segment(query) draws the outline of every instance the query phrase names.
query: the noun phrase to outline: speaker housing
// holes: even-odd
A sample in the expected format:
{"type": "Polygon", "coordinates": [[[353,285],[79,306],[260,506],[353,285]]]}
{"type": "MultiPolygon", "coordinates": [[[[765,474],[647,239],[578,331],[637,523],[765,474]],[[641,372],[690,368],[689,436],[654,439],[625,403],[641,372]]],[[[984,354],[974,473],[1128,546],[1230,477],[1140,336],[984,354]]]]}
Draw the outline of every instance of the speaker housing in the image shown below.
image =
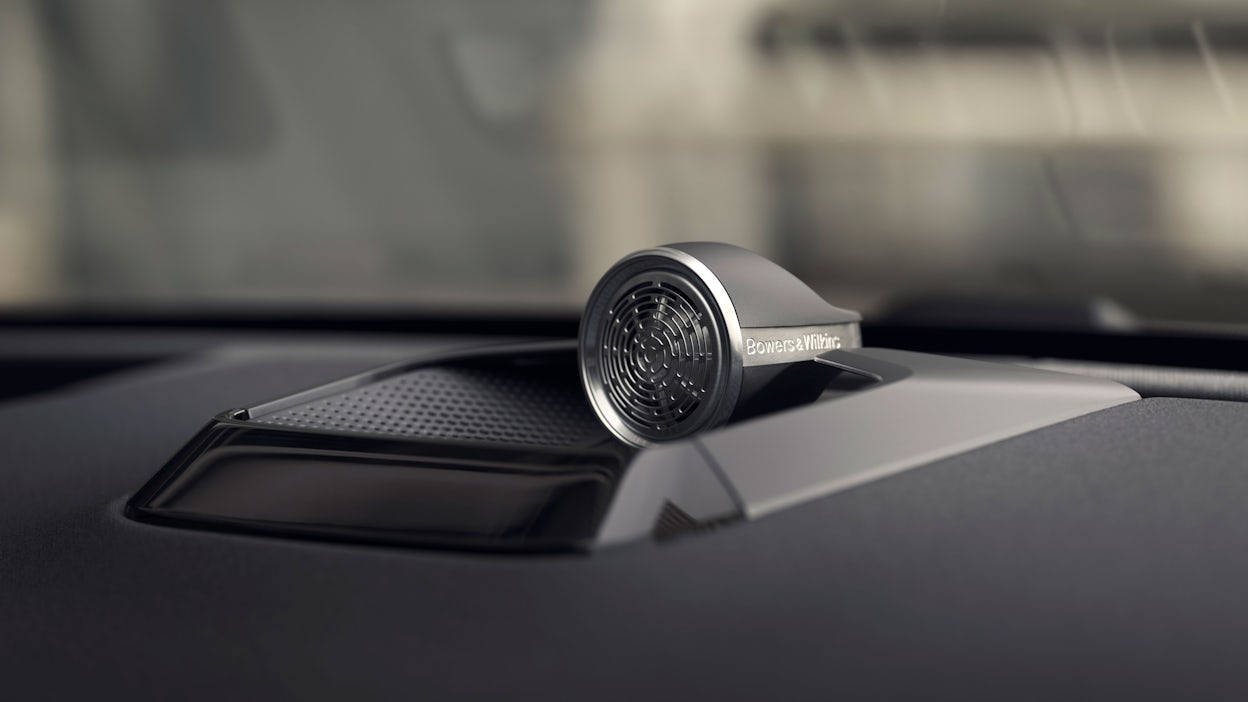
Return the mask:
{"type": "Polygon", "coordinates": [[[272,401],[219,414],[136,493],[125,509],[130,518],[154,524],[282,536],[490,552],[586,552],[650,537],[663,539],[750,520],[1029,431],[1138,399],[1138,393],[1109,380],[897,350],[859,347],[858,314],[832,307],[778,266],[743,249],[717,244],[677,244],[634,254],[610,269],[591,298],[578,341],[486,346],[405,361],[272,401]],[[610,402],[633,392],[669,391],[655,438],[633,433],[610,402]],[[695,432],[774,408],[787,410],[696,436],[695,432]]]}
{"type": "Polygon", "coordinates": [[[810,361],[823,352],[860,347],[859,313],[829,305],[800,280],[775,263],[744,248],[714,242],[690,242],[642,250],[620,260],[602,277],[587,303],[578,338],[581,378],[594,412],[614,436],[636,447],[680,439],[732,421],[816,398],[826,384],[812,378],[828,371],[810,361]]]}

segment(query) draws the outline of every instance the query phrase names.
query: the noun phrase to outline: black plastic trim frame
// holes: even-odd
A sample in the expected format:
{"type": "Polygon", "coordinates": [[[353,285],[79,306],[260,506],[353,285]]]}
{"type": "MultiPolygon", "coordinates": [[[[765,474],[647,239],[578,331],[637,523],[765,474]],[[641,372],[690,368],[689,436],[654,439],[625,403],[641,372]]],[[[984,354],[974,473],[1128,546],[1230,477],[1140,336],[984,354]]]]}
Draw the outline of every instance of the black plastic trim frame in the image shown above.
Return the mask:
{"type": "Polygon", "coordinates": [[[575,350],[568,341],[479,348],[394,364],[258,406],[221,412],[174,456],[127,504],[126,515],[136,520],[156,524],[304,538],[493,552],[581,552],[590,550],[623,472],[635,452],[605,436],[580,445],[562,446],[448,440],[269,425],[252,419],[285,407],[361,387],[425,366],[487,362],[524,369],[528,364],[567,360],[575,350]]]}

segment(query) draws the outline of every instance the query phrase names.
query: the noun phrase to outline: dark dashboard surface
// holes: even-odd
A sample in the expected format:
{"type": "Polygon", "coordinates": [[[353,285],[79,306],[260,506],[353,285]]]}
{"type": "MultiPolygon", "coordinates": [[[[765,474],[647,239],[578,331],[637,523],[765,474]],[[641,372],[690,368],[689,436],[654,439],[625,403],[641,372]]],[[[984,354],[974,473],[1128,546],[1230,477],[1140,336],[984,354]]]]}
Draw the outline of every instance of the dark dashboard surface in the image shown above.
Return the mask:
{"type": "Polygon", "coordinates": [[[13,699],[101,697],[295,699],[319,698],[518,699],[1098,699],[1244,698],[1248,685],[1241,655],[1248,638],[1248,465],[1248,405],[1157,397],[1117,407],[945,460],[758,520],[659,544],[632,545],[585,556],[516,557],[307,542],[152,526],[125,519],[122,505],[213,412],[265,400],[414,354],[490,340],[415,337],[360,341],[250,338],[169,342],[170,350],[210,349],[0,403],[0,687],[13,699]]]}

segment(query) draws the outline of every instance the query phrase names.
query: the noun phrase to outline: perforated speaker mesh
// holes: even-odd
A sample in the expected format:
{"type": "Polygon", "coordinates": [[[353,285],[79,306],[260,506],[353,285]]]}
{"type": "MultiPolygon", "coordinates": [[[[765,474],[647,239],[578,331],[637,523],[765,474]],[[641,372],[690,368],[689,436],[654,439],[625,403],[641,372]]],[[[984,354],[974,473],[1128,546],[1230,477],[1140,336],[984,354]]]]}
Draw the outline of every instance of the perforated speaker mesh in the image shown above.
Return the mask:
{"type": "Polygon", "coordinates": [[[550,445],[573,445],[607,435],[591,411],[575,378],[552,374],[477,368],[440,366],[422,368],[357,389],[256,417],[252,421],[273,425],[360,433],[500,443],[520,443],[550,445]]]}
{"type": "Polygon", "coordinates": [[[648,279],[622,292],[611,306],[600,337],[603,378],[612,406],[630,424],[646,433],[670,430],[696,412],[717,376],[720,353],[717,339],[704,320],[705,313],[676,283],[648,279]]]}

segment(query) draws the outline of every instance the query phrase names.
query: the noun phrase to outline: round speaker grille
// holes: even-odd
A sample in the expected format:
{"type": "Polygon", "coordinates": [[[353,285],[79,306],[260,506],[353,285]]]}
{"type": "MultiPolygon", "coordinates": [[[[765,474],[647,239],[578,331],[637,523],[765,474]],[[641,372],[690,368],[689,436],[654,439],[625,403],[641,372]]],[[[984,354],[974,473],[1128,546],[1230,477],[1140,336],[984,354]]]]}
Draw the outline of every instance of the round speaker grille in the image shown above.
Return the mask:
{"type": "Polygon", "coordinates": [[[724,353],[717,325],[701,294],[679,276],[664,272],[654,272],[627,280],[620,288],[621,292],[610,297],[597,336],[598,365],[606,395],[617,416],[633,431],[650,440],[673,438],[697,429],[705,412],[699,412],[718,389],[722,376],[724,353]]]}

